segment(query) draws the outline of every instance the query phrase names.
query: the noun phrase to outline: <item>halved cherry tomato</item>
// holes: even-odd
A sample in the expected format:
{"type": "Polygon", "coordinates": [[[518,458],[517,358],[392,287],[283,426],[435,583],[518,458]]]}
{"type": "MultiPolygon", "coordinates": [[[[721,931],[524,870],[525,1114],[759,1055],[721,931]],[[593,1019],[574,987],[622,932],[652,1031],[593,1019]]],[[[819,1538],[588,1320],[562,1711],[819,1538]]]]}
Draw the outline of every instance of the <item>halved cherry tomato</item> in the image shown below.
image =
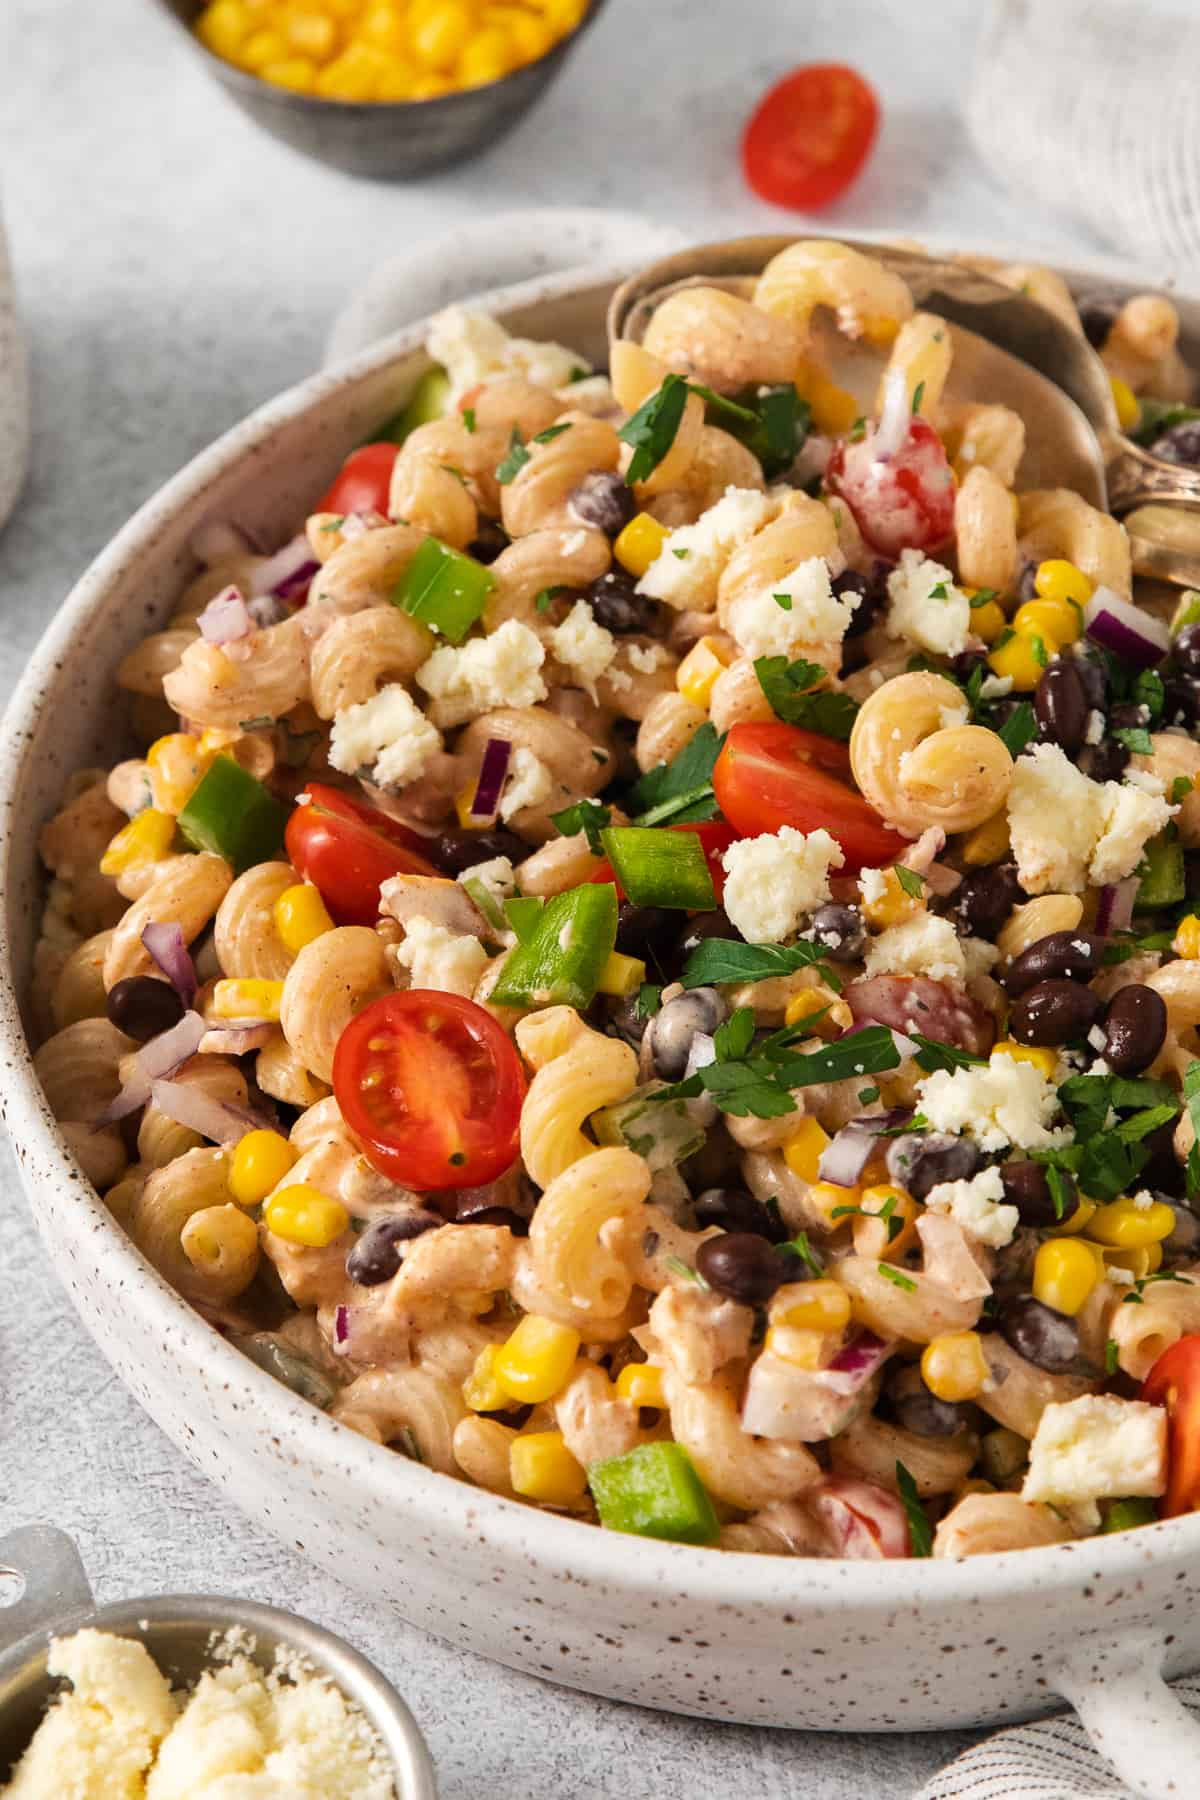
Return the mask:
{"type": "Polygon", "coordinates": [[[306,802],[295,807],[285,829],[285,845],[289,859],[300,875],[317,887],[337,925],[373,925],[379,915],[379,884],[398,872],[432,876],[441,873],[421,852],[424,840],[395,820],[338,789],[309,782],[306,802]]]}
{"type": "Polygon", "coordinates": [[[737,723],[730,730],[713,770],[713,788],[722,811],[739,836],[770,835],[786,824],[806,833],[824,827],[843,848],[846,872],[893,861],[910,848],[909,841],[887,827],[862,796],[851,786],[848,748],[839,741],[783,723],[737,723]]]}
{"type": "Polygon", "coordinates": [[[493,1181],[514,1163],[519,1150],[519,1124],[526,1084],[519,1056],[502,1027],[481,1007],[466,997],[432,990],[412,989],[377,999],[353,1017],[340,1036],[334,1057],[333,1087],[343,1119],[361,1141],[370,1164],[395,1183],[420,1191],[477,1187],[493,1181]]]}
{"type": "Polygon", "coordinates": [[[1163,1518],[1200,1510],[1200,1333],[1181,1337],[1160,1356],[1143,1384],[1140,1397],[1146,1403],[1165,1406],[1168,1417],[1168,1487],[1158,1507],[1163,1518]]]}
{"type": "MultiPolygon", "coordinates": [[[[713,884],[715,896],[719,905],[723,895],[725,876],[721,856],[740,835],[726,822],[718,820],[705,822],[690,822],[665,826],[667,830],[691,833],[699,838],[713,884]]],[[[611,882],[616,887],[618,900],[623,901],[626,896],[609,862],[606,858],[597,871],[587,879],[591,882],[611,882]]]]}
{"type": "Polygon", "coordinates": [[[956,488],[941,437],[923,417],[913,415],[898,449],[884,457],[876,450],[877,426],[870,427],[860,442],[839,442],[830,458],[825,477],[826,487],[846,501],[862,534],[872,546],[891,559],[898,559],[904,548],[932,549],[946,541],[953,532],[956,488]]]}
{"type": "Polygon", "coordinates": [[[816,210],[832,202],[853,183],[867,160],[877,132],[880,108],[874,91],[855,70],[840,64],[812,64],[795,69],[768,92],[751,116],[742,140],[742,161],[747,180],[756,193],[773,204],[800,210],[816,210]]]}
{"type": "Polygon", "coordinates": [[[375,511],[387,516],[389,491],[392,473],[400,447],[393,443],[370,443],[351,453],[331,486],[314,507],[313,511],[346,514],[375,511]]]}

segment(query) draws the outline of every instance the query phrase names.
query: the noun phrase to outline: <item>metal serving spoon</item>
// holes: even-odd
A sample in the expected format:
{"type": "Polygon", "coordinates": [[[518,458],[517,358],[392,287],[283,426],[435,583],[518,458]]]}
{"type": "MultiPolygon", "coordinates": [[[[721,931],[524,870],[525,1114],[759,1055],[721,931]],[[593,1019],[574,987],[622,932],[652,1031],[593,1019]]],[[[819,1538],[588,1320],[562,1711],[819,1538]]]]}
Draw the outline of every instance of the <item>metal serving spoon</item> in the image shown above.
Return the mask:
{"type": "MultiPolygon", "coordinates": [[[[1027,443],[1016,485],[1021,489],[1066,486],[1126,519],[1136,572],[1182,585],[1200,585],[1200,471],[1166,463],[1130,441],[1120,432],[1106,369],[1086,339],[1033,299],[966,265],[906,247],[839,239],[880,261],[908,284],[917,307],[948,320],[955,350],[946,396],[953,403],[1001,399],[1019,413],[1026,425],[1027,443]]],[[[609,338],[640,341],[655,309],[671,293],[686,286],[714,285],[748,299],[765,264],[796,239],[774,235],[725,240],[674,253],[641,269],[615,290],[608,312],[609,338]]],[[[850,346],[829,329],[820,346],[833,360],[833,376],[870,410],[885,354],[865,345],[850,346]]]]}
{"type": "Polygon", "coordinates": [[[276,1649],[299,1654],[316,1672],[336,1685],[366,1716],[394,1762],[396,1800],[437,1800],[433,1766],[415,1719],[398,1694],[370,1663],[333,1634],[289,1612],[236,1598],[182,1595],[146,1597],[97,1608],[77,1549],[68,1534],[43,1524],[19,1528],[0,1539],[0,1575],[20,1578],[24,1592],[7,1608],[0,1603],[0,1782],[4,1781],[32,1738],[58,1686],[46,1670],[49,1639],[90,1626],[139,1640],[174,1686],[190,1687],[212,1663],[213,1642],[231,1627],[241,1628],[254,1642],[245,1653],[265,1670],[272,1668],[276,1649]]]}

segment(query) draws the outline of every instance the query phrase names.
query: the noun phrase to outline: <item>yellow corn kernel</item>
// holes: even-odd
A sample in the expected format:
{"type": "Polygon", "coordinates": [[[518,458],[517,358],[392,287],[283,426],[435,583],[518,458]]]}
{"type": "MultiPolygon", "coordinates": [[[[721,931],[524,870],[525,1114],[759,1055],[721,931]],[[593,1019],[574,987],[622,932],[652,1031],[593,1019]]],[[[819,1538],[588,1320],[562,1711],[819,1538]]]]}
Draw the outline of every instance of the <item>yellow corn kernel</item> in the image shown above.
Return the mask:
{"type": "Polygon", "coordinates": [[[417,77],[413,82],[409,98],[416,100],[426,100],[436,98],[453,91],[455,84],[450,77],[432,73],[417,77]]]}
{"type": "Polygon", "coordinates": [[[154,806],[159,810],[177,815],[182,810],[213,759],[202,747],[202,742],[190,734],[172,733],[159,738],[147,750],[146,759],[151,785],[154,806]]]}
{"type": "Polygon", "coordinates": [[[517,6],[488,6],[483,14],[485,22],[503,25],[507,31],[521,64],[536,60],[548,51],[555,41],[555,34],[545,21],[517,6]]]}
{"type": "Polygon", "coordinates": [[[417,19],[410,29],[409,46],[416,61],[426,70],[448,71],[463,53],[471,39],[474,23],[470,9],[459,0],[443,0],[441,4],[417,19]]]}
{"type": "Polygon", "coordinates": [[[815,1118],[807,1116],[801,1122],[796,1132],[783,1146],[783,1155],[788,1168],[801,1179],[811,1184],[818,1182],[818,1165],[820,1157],[832,1140],[815,1118]]]}
{"type": "Polygon", "coordinates": [[[517,1436],[510,1446],[510,1479],[514,1491],[525,1498],[553,1506],[570,1506],[582,1499],[587,1489],[586,1472],[569,1450],[561,1433],[556,1430],[517,1436]]]}
{"type": "Polygon", "coordinates": [[[805,1201],[819,1213],[830,1232],[846,1224],[852,1215],[841,1209],[858,1207],[861,1200],[861,1189],[857,1186],[847,1187],[819,1180],[811,1186],[805,1201]],[[835,1212],[839,1213],[838,1218],[833,1216],[835,1212]]]}
{"type": "Polygon", "coordinates": [[[235,60],[253,22],[245,6],[237,0],[215,0],[203,12],[196,26],[197,37],[214,54],[226,60],[235,60]]]}
{"type": "Polygon", "coordinates": [[[499,1346],[489,1345],[479,1352],[470,1374],[463,1384],[462,1392],[465,1403],[473,1412],[489,1412],[504,1411],[512,1405],[510,1397],[500,1385],[495,1372],[495,1360],[499,1346]]]}
{"type": "Polygon", "coordinates": [[[1007,809],[1002,809],[969,833],[962,839],[961,852],[963,859],[969,866],[978,867],[988,866],[1001,860],[1006,856],[1011,846],[1007,809]]]}
{"type": "Polygon", "coordinates": [[[615,1384],[618,1396],[640,1407],[662,1409],[666,1403],[661,1369],[652,1363],[629,1363],[619,1372],[615,1384]]]}
{"type": "Polygon", "coordinates": [[[499,1348],[493,1365],[497,1381],[511,1399],[535,1404],[548,1400],[560,1391],[570,1375],[581,1338],[575,1329],[538,1315],[530,1314],[523,1317],[504,1345],[499,1348]]]}
{"type": "Polygon", "coordinates": [[[1047,664],[1058,652],[1058,642],[1044,633],[1015,633],[999,643],[989,652],[988,663],[995,675],[1011,678],[1015,691],[1030,692],[1036,687],[1047,664]]]}
{"type": "MultiPolygon", "coordinates": [[[[1200,960],[1200,918],[1191,913],[1179,921],[1173,943],[1173,948],[1178,957],[1188,960],[1200,960]]],[[[101,866],[102,872],[108,872],[102,862],[101,866]]]]}
{"type": "Polygon", "coordinates": [[[1127,383],[1116,375],[1110,377],[1110,385],[1119,423],[1123,431],[1128,431],[1137,425],[1140,415],[1140,405],[1127,383]]]}
{"type": "Polygon", "coordinates": [[[168,855],[175,833],[175,818],[169,813],[148,807],[138,814],[111,839],[100,861],[100,873],[114,877],[129,870],[162,860],[168,855]]]}
{"type": "Polygon", "coordinates": [[[401,58],[389,55],[376,83],[376,100],[383,102],[407,101],[415,97],[415,90],[419,80],[415,69],[401,58]]]}
{"type": "Polygon", "coordinates": [[[402,53],[407,51],[409,43],[409,25],[401,5],[389,4],[384,0],[372,5],[362,19],[357,35],[384,51],[402,53]]]}
{"type": "Polygon", "coordinates": [[[1081,609],[1067,598],[1038,598],[1021,604],[1014,615],[1012,622],[1013,629],[1020,633],[1026,632],[1052,639],[1061,645],[1075,642],[1082,635],[1083,621],[1081,609]]]}
{"type": "Polygon", "coordinates": [[[329,1198],[308,1184],[296,1184],[275,1193],[265,1206],[263,1217],[268,1228],[274,1235],[292,1243],[314,1248],[325,1248],[345,1232],[349,1223],[348,1211],[339,1201],[329,1198]]]}
{"type": "Polygon", "coordinates": [[[231,1155],[228,1180],[231,1193],[238,1203],[247,1207],[258,1205],[283,1181],[297,1159],[298,1152],[280,1133],[266,1128],[247,1132],[238,1142],[231,1155]]]}
{"type": "Polygon", "coordinates": [[[1140,1280],[1156,1271],[1162,1263],[1162,1245],[1156,1242],[1145,1246],[1119,1249],[1099,1244],[1089,1245],[1099,1259],[1102,1273],[1110,1269],[1120,1270],[1132,1281],[1140,1280]]]}
{"type": "Polygon", "coordinates": [[[676,675],[676,686],[679,693],[693,704],[706,710],[710,703],[713,687],[728,665],[730,660],[719,640],[707,635],[698,639],[679,665],[676,675]]]}
{"type": "Polygon", "coordinates": [[[335,927],[318,889],[310,883],[297,883],[284,891],[276,902],[273,911],[274,924],[279,937],[285,948],[297,955],[305,946],[335,927]]]}
{"type": "Polygon", "coordinates": [[[473,785],[459,793],[455,800],[455,809],[460,827],[467,829],[482,829],[482,821],[474,818],[471,812],[475,794],[475,786],[473,785]]]}
{"type": "Polygon", "coordinates": [[[818,1330],[781,1324],[769,1327],[764,1338],[764,1348],[791,1365],[804,1370],[815,1371],[820,1368],[824,1344],[825,1334],[818,1330]]]}
{"type": "Polygon", "coordinates": [[[836,1036],[853,1026],[853,1015],[846,1001],[830,996],[827,989],[805,989],[793,996],[785,1008],[785,1024],[791,1026],[817,1015],[813,1028],[817,1036],[836,1036]]]}
{"type": "Polygon", "coordinates": [[[1172,1234],[1177,1222],[1172,1207],[1155,1200],[1148,1206],[1139,1207],[1132,1198],[1121,1198],[1099,1207],[1090,1222],[1089,1235],[1102,1244],[1122,1249],[1137,1249],[1160,1243],[1172,1234]]]}
{"type": "Polygon", "coordinates": [[[333,19],[321,11],[293,10],[286,17],[284,30],[290,47],[296,57],[310,59],[315,63],[323,63],[330,59],[337,47],[337,28],[333,19]]]}
{"type": "Polygon", "coordinates": [[[597,985],[597,991],[603,994],[623,998],[634,994],[646,980],[646,963],[642,960],[614,951],[610,955],[601,972],[597,985]]]}
{"type": "Polygon", "coordinates": [[[1034,577],[1035,592],[1041,599],[1072,602],[1081,609],[1091,599],[1095,585],[1084,572],[1067,559],[1046,559],[1038,565],[1034,577]]]}
{"type": "Polygon", "coordinates": [[[772,1321],[780,1325],[827,1333],[842,1331],[850,1321],[850,1298],[848,1290],[835,1280],[818,1279],[798,1285],[792,1290],[799,1296],[794,1299],[789,1298],[785,1306],[772,1308],[772,1321]]]}
{"type": "Polygon", "coordinates": [[[1055,1224],[1056,1235],[1061,1237],[1078,1235],[1086,1229],[1097,1209],[1097,1203],[1080,1195],[1075,1211],[1068,1220],[1055,1224]]]}
{"type": "Polygon", "coordinates": [[[642,512],[637,514],[623,529],[613,543],[613,554],[626,571],[640,578],[661,555],[669,533],[651,514],[642,512]]]}
{"type": "Polygon", "coordinates": [[[374,99],[382,61],[381,53],[365,43],[350,42],[338,57],[319,71],[314,85],[317,93],[327,98],[355,103],[363,103],[374,99]]]}
{"type": "Polygon", "coordinates": [[[1035,1066],[1048,1081],[1054,1078],[1057,1067],[1057,1056],[1053,1049],[1046,1047],[1027,1046],[1012,1040],[999,1040],[992,1046],[991,1055],[1005,1055],[1017,1061],[1027,1062],[1035,1066]]]}
{"type": "Polygon", "coordinates": [[[312,92],[317,73],[317,64],[307,57],[294,56],[265,64],[258,72],[262,79],[274,85],[298,92],[312,92]]]}
{"type": "Polygon", "coordinates": [[[576,28],[587,12],[591,0],[534,0],[549,26],[558,35],[562,35],[576,28]]]}
{"type": "Polygon", "coordinates": [[[883,892],[875,897],[868,897],[866,891],[862,891],[861,908],[863,915],[874,928],[881,929],[900,924],[915,914],[921,908],[922,900],[906,892],[893,868],[886,868],[879,872],[883,879],[883,892]]]}
{"type": "Polygon", "coordinates": [[[1073,1238],[1056,1237],[1043,1242],[1035,1255],[1032,1280],[1032,1291],[1035,1298],[1053,1309],[1069,1316],[1077,1314],[1096,1285],[1100,1273],[1097,1255],[1086,1243],[1073,1238]]]}
{"type": "Polygon", "coordinates": [[[512,70],[517,60],[512,41],[504,28],[494,25],[479,30],[464,47],[456,65],[456,73],[459,84],[467,88],[485,85],[500,80],[512,70]]]}
{"type": "Polygon", "coordinates": [[[832,381],[815,365],[804,363],[794,378],[794,384],[800,396],[810,406],[812,425],[824,435],[841,437],[848,433],[862,414],[862,409],[855,397],[832,381]]]}
{"type": "Polygon", "coordinates": [[[259,74],[265,65],[285,59],[288,54],[288,43],[281,33],[268,28],[255,31],[245,40],[238,59],[244,68],[259,74]]]}
{"type": "Polygon", "coordinates": [[[924,1348],[920,1364],[922,1379],[935,1397],[946,1402],[957,1403],[974,1399],[982,1390],[990,1374],[979,1334],[973,1331],[943,1334],[935,1338],[924,1348]]]}
{"type": "Polygon", "coordinates": [[[280,1006],[284,985],[283,981],[258,978],[222,978],[214,983],[209,1008],[209,1016],[218,1019],[247,1019],[277,1022],[280,1016],[280,1006]]]}
{"type": "Polygon", "coordinates": [[[1007,626],[1008,622],[1002,608],[996,600],[992,599],[972,608],[970,615],[970,625],[972,632],[982,639],[985,644],[991,645],[1002,635],[1007,626]]]}

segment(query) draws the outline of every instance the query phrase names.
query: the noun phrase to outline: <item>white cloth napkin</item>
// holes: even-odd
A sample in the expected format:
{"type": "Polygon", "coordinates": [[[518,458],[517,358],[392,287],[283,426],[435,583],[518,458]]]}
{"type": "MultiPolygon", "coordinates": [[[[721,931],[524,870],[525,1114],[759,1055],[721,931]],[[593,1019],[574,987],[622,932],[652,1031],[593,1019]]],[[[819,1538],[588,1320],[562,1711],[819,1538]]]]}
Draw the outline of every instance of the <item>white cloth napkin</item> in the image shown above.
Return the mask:
{"type": "MultiPolygon", "coordinates": [[[[1073,1716],[1067,1715],[1003,1730],[966,1752],[937,1774],[913,1800],[1131,1800],[1131,1792],[1116,1776],[1107,1760],[1091,1746],[1081,1725],[1073,1716]]],[[[1200,1714],[1200,1679],[1199,1675],[1170,1684],[1173,1692],[1193,1714],[1200,1714]]],[[[1180,1769],[1179,1800],[1186,1800],[1200,1788],[1200,1772],[1180,1769]]]]}

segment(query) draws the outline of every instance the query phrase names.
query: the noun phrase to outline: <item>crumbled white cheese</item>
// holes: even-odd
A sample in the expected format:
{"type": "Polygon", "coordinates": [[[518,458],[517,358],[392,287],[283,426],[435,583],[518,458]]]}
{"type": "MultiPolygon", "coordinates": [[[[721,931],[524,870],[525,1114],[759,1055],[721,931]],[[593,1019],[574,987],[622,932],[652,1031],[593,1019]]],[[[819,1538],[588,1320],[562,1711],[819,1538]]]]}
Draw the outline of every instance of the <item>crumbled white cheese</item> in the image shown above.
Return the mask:
{"type": "Polygon", "coordinates": [[[1108,1395],[1085,1395],[1065,1403],[1050,1403],[1042,1412],[1030,1450],[1030,1465],[1021,1492],[1023,1500],[1065,1505],[1103,1498],[1156,1497],[1165,1491],[1167,1467],[1167,1416],[1164,1408],[1108,1395]]]}
{"type": "Polygon", "coordinates": [[[566,617],[550,634],[554,655],[577,679],[578,685],[596,699],[596,681],[609,668],[617,648],[616,638],[610,631],[597,622],[590,607],[582,598],[576,602],[566,617]]]}
{"type": "Polygon", "coordinates": [[[1118,1265],[1109,1265],[1105,1271],[1106,1280],[1113,1285],[1124,1287],[1133,1285],[1135,1281],[1135,1276],[1129,1268],[1118,1265]]]}
{"type": "Polygon", "coordinates": [[[1103,712],[1094,709],[1089,711],[1085,734],[1085,742],[1091,746],[1099,744],[1103,739],[1105,732],[1106,720],[1103,712]]]}
{"type": "Polygon", "coordinates": [[[670,656],[664,645],[659,644],[641,645],[630,639],[625,647],[627,661],[632,668],[641,673],[654,673],[670,656]]]}
{"type": "Polygon", "coordinates": [[[539,342],[510,336],[494,318],[455,304],[436,314],[430,323],[426,347],[430,356],[445,367],[450,379],[449,405],[453,406],[462,395],[480,383],[515,375],[550,390],[569,385],[573,372],[588,367],[579,353],[553,342],[539,342]]]}
{"type": "Polygon", "coordinates": [[[964,981],[966,974],[966,964],[961,942],[950,920],[919,911],[904,922],[885,930],[868,944],[865,962],[866,977],[885,974],[922,975],[939,980],[964,981]]]}
{"type": "Polygon", "coordinates": [[[1163,829],[1177,810],[1166,802],[1160,781],[1098,783],[1083,775],[1056,744],[1044,743],[1030,747],[1016,760],[1008,800],[1009,829],[1021,884],[1027,893],[1082,892],[1088,884],[1101,885],[1123,879],[1138,865],[1146,841],[1163,829]]]}
{"type": "Polygon", "coordinates": [[[731,487],[692,524],[677,527],[637,585],[638,592],[681,609],[711,610],[716,606],[718,581],[734,552],[744,544],[774,515],[777,506],[762,492],[731,487]]]}
{"type": "Polygon", "coordinates": [[[467,997],[472,996],[489,958],[478,937],[456,933],[426,918],[416,917],[408,922],[403,940],[396,949],[396,958],[400,965],[410,972],[412,987],[455,993],[467,997]]]}
{"type": "Polygon", "coordinates": [[[746,656],[792,655],[797,647],[841,640],[846,634],[858,597],[855,593],[842,597],[833,594],[828,566],[821,557],[811,557],[763,589],[738,596],[729,607],[727,627],[746,656]]]}
{"type": "Polygon", "coordinates": [[[928,1209],[950,1215],[970,1237],[992,1248],[1000,1248],[1012,1242],[1020,1219],[1018,1207],[1002,1203],[1004,1191],[1000,1169],[991,1166],[968,1180],[958,1180],[938,1183],[929,1190],[925,1203],[928,1209]]]}
{"type": "Polygon", "coordinates": [[[381,786],[402,787],[419,777],[428,759],[442,748],[442,738],[402,685],[393,682],[367,701],[342,709],[333,719],[328,759],[333,767],[349,775],[374,764],[374,780],[381,786]]]}
{"type": "Polygon", "coordinates": [[[747,943],[779,943],[796,934],[803,918],[830,898],[829,869],[842,867],[844,859],[839,844],[823,828],[806,834],[784,825],[776,834],[738,840],[725,852],[722,860],[726,875],[723,908],[747,943]]]}
{"type": "Polygon", "coordinates": [[[988,675],[980,685],[979,694],[981,699],[985,700],[1005,697],[1012,692],[1014,678],[1006,676],[988,675]]]}
{"type": "Polygon", "coordinates": [[[554,781],[550,771],[532,751],[519,745],[512,753],[508,775],[499,808],[500,817],[506,823],[524,809],[542,805],[552,797],[554,790],[554,781]]]}
{"type": "Polygon", "coordinates": [[[939,724],[941,729],[953,729],[969,722],[970,716],[969,707],[964,703],[960,705],[948,705],[939,707],[939,724]]]}
{"type": "Polygon", "coordinates": [[[965,937],[959,941],[966,968],[966,978],[968,982],[989,973],[999,959],[1001,954],[997,947],[986,940],[974,937],[965,937]]]}
{"type": "Polygon", "coordinates": [[[912,548],[903,549],[898,567],[892,571],[887,583],[890,604],[885,623],[886,633],[935,654],[954,656],[965,650],[971,629],[969,598],[956,586],[951,571],[912,548]]]}
{"type": "Polygon", "coordinates": [[[864,867],[859,874],[859,889],[864,904],[875,904],[883,900],[888,891],[889,886],[885,870],[873,867],[864,867]]]}
{"type": "Polygon", "coordinates": [[[460,647],[440,646],[416,672],[416,683],[440,705],[440,715],[447,726],[460,724],[495,708],[532,706],[546,697],[548,690],[540,671],[545,659],[545,649],[535,633],[519,621],[509,619],[488,636],[471,639],[460,647]]]}
{"type": "Polygon", "coordinates": [[[1070,1138],[1070,1130],[1050,1128],[1059,1106],[1056,1088],[1033,1063],[998,1053],[987,1064],[933,1072],[918,1084],[918,1107],[935,1131],[970,1134],[985,1150],[999,1150],[1011,1143],[1027,1149],[1057,1145],[1070,1138]]]}
{"type": "Polygon", "coordinates": [[[1142,1189],[1133,1196],[1133,1207],[1140,1211],[1149,1211],[1155,1203],[1154,1195],[1148,1189],[1142,1189]]]}
{"type": "Polygon", "coordinates": [[[516,894],[516,879],[514,867],[510,859],[504,855],[475,864],[460,872],[457,878],[460,883],[475,882],[499,904],[516,894]]]}

